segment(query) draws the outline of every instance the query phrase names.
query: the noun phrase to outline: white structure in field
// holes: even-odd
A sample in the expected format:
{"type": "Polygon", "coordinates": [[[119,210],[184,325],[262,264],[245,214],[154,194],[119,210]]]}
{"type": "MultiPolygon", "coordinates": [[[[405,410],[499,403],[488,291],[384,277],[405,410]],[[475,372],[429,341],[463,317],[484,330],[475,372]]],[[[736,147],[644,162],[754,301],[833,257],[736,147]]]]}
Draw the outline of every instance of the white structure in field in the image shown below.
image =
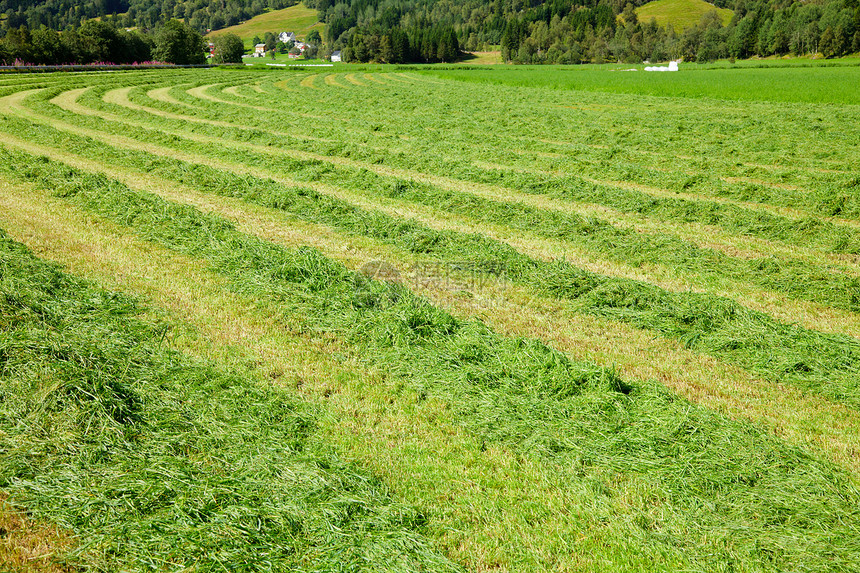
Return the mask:
{"type": "Polygon", "coordinates": [[[341,62],[342,60],[341,55],[341,51],[333,51],[331,55],[330,61],[333,62],[341,62]]]}
{"type": "Polygon", "coordinates": [[[255,45],[255,51],[254,56],[257,57],[261,57],[265,55],[265,44],[261,43],[255,45]]]}
{"type": "Polygon", "coordinates": [[[291,32],[281,32],[279,35],[279,41],[285,44],[291,41],[294,42],[296,41],[295,33],[291,32]]]}
{"type": "Polygon", "coordinates": [[[667,71],[678,71],[678,65],[679,61],[671,61],[668,67],[656,66],[649,66],[644,68],[645,71],[656,71],[660,72],[667,71]]]}

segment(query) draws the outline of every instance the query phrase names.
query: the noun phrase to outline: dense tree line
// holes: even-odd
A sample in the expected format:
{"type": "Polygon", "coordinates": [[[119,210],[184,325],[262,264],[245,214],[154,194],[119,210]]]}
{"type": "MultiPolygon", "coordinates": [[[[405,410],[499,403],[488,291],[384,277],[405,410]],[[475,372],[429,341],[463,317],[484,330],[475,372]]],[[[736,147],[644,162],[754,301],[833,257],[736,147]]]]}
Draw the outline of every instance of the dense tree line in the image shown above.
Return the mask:
{"type": "Polygon", "coordinates": [[[151,60],[177,64],[205,64],[205,42],[198,32],[182,22],[173,19],[159,26],[150,34],[115,27],[110,21],[88,20],[79,28],[60,32],[42,27],[32,31],[25,26],[9,30],[0,42],[0,63],[10,65],[16,63],[49,65],[102,63],[125,64],[146,62],[151,60]]]}
{"type": "MultiPolygon", "coordinates": [[[[341,49],[346,61],[413,62],[448,62],[457,59],[462,52],[500,47],[505,60],[526,63],[570,63],[616,61],[630,62],[676,58],[705,61],[721,58],[821,53],[828,58],[860,51],[860,0],[714,0],[717,6],[731,8],[735,12],[731,22],[724,26],[715,13],[706,14],[700,23],[683,31],[638,21],[634,9],[645,0],[345,0],[306,0],[306,4],[318,10],[320,20],[326,23],[323,53],[341,49]]],[[[0,0],[0,57],[36,61],[99,61],[110,53],[112,62],[141,61],[147,50],[154,55],[156,31],[173,18],[200,32],[235,24],[267,10],[295,5],[296,0],[152,0],[0,0]],[[97,21],[111,28],[95,26],[97,21]]]]}
{"type": "Polygon", "coordinates": [[[462,55],[457,36],[452,27],[435,26],[427,28],[415,27],[405,31],[401,28],[395,27],[386,30],[377,26],[362,32],[351,33],[342,54],[344,61],[363,62],[375,61],[389,63],[423,62],[421,63],[454,62],[462,55]]]}
{"type": "Polygon", "coordinates": [[[461,0],[305,0],[319,11],[320,19],[326,23],[325,40],[332,49],[343,49],[345,58],[355,61],[399,62],[404,61],[433,62],[450,61],[451,51],[492,49],[499,45],[506,60],[525,63],[576,63],[585,62],[663,60],[670,58],[704,61],[722,58],[820,53],[829,57],[860,51],[860,0],[824,0],[817,2],[790,0],[716,0],[715,5],[735,10],[731,22],[724,26],[715,12],[706,14],[696,26],[683,30],[659,26],[654,22],[639,22],[633,9],[647,0],[461,0]]]}
{"type": "Polygon", "coordinates": [[[150,31],[171,19],[181,20],[201,33],[234,25],[270,9],[282,9],[296,4],[298,0],[83,0],[0,0],[0,37],[9,30],[27,26],[31,31],[44,27],[55,30],[68,30],[80,27],[86,20],[112,18],[118,27],[133,28],[150,31]]]}

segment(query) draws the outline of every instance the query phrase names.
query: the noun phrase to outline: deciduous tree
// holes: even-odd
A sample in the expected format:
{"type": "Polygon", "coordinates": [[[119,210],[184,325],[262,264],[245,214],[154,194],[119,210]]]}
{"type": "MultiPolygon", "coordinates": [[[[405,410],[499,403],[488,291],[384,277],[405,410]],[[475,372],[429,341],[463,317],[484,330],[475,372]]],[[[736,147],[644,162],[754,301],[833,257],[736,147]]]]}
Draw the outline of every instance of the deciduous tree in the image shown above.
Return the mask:
{"type": "Polygon", "coordinates": [[[205,64],[205,57],[204,52],[205,44],[201,35],[189,26],[178,20],[170,20],[161,27],[156,34],[154,56],[159,61],[182,65],[191,64],[205,64]]]}
{"type": "Polygon", "coordinates": [[[241,63],[244,52],[244,45],[242,40],[236,34],[228,33],[216,37],[213,41],[214,47],[214,55],[213,59],[214,63],[241,63]]]}

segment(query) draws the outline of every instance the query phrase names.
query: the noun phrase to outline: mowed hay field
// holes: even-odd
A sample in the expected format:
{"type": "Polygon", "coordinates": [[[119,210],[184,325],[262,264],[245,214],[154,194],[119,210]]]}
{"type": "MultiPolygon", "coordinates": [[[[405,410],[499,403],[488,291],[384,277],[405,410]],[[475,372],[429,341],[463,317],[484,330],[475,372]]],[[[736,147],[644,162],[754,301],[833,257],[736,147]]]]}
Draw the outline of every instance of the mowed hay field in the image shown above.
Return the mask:
{"type": "MultiPolygon", "coordinates": [[[[857,571],[860,561],[860,108],[816,87],[817,101],[792,102],[768,86],[769,73],[802,86],[807,68],[736,70],[727,97],[652,95],[654,78],[637,94],[630,78],[613,93],[613,71],[593,68],[530,70],[544,87],[524,86],[529,69],[456,70],[352,67],[341,71],[182,70],[0,76],[0,526],[0,557],[11,569],[166,571],[857,571]],[[730,99],[744,81],[753,97],[730,99]]],[[[821,83],[860,79],[860,67],[815,68],[821,83]]],[[[701,87],[705,73],[724,78],[733,70],[681,71],[665,81],[701,87]]]]}

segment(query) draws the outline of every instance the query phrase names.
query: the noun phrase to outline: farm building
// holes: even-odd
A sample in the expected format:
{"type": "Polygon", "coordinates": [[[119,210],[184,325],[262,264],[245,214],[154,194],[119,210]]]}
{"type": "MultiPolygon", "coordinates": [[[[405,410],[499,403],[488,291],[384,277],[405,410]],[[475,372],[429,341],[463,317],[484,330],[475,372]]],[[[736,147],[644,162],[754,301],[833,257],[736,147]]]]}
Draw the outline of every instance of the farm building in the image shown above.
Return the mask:
{"type": "Polygon", "coordinates": [[[331,54],[331,58],[330,58],[332,62],[342,62],[341,51],[335,51],[331,54]]]}
{"type": "Polygon", "coordinates": [[[264,56],[266,50],[265,49],[265,44],[261,43],[255,45],[255,50],[254,55],[258,57],[260,57],[264,56]]]}
{"type": "Polygon", "coordinates": [[[291,41],[294,42],[296,41],[295,33],[291,32],[281,32],[279,35],[279,41],[285,44],[291,41]]]}

